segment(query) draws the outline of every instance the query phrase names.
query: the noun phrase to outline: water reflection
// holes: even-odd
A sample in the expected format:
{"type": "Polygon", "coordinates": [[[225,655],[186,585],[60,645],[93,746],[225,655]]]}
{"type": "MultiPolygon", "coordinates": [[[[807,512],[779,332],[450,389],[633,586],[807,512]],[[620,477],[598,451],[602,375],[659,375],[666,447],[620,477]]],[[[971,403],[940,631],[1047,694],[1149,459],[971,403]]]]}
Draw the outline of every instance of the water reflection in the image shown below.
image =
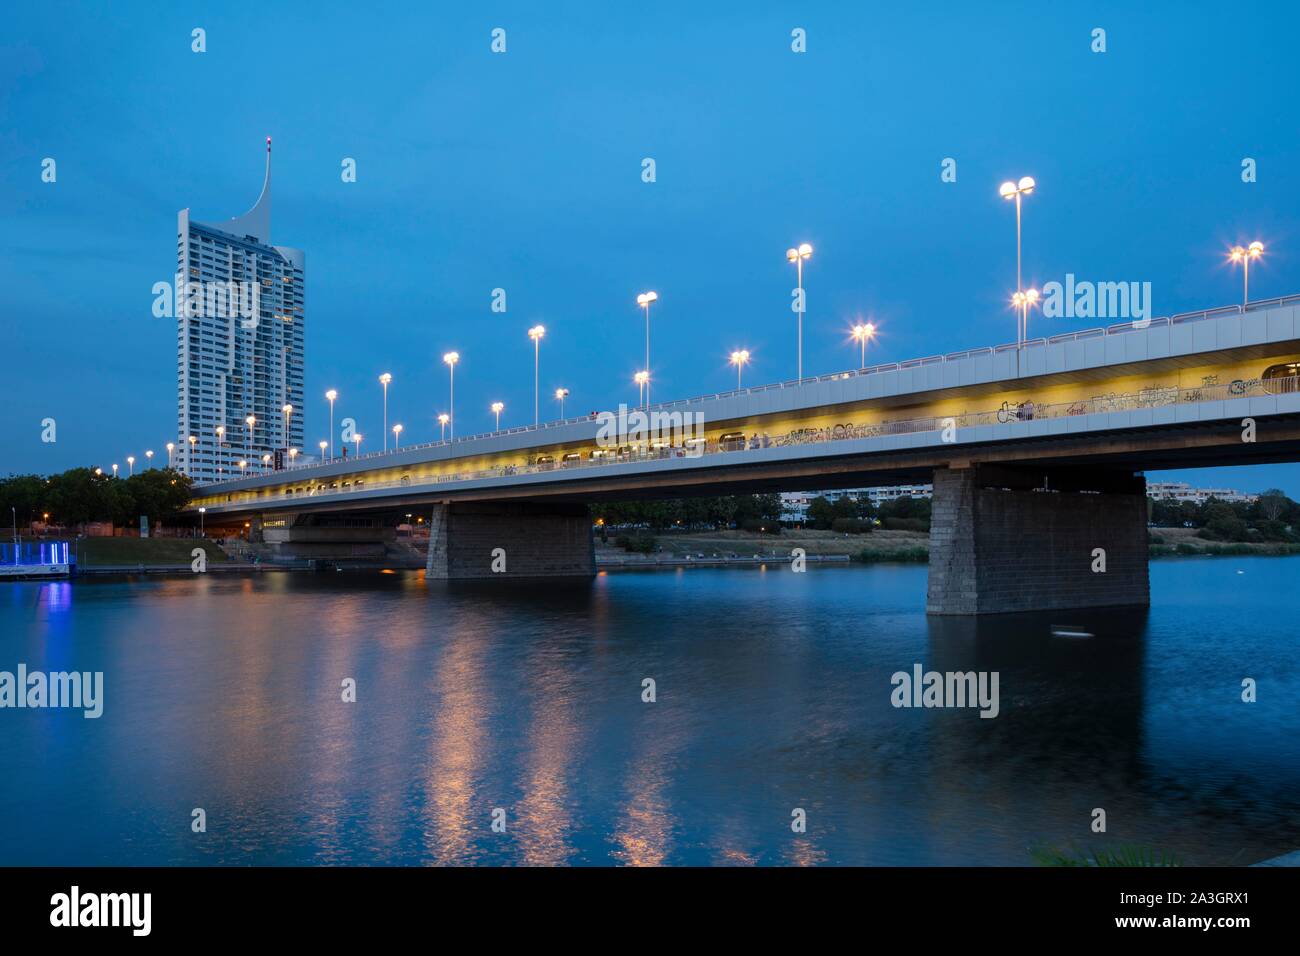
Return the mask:
{"type": "Polygon", "coordinates": [[[13,584],[0,603],[0,663],[105,671],[106,708],[98,722],[61,712],[7,711],[0,741],[0,863],[657,864],[1030,864],[1030,849],[1138,845],[1198,863],[1250,862],[1300,846],[1300,622],[1260,611],[1285,604],[1299,559],[1236,559],[1230,564],[1154,564],[1152,611],[926,618],[924,568],[698,569],[676,574],[608,574],[581,588],[496,589],[423,584],[422,575],[251,575],[13,584]],[[977,709],[894,708],[890,675],[918,664],[936,671],[998,671],[1000,716],[981,720],[977,709]],[[209,833],[193,840],[187,826],[192,807],[207,809],[209,833]],[[1242,676],[1260,681],[1258,703],[1240,701],[1242,676]],[[1107,809],[1108,833],[1090,833],[1092,808],[1107,809]],[[791,831],[792,809],[807,811],[807,832],[791,831]],[[506,832],[492,832],[492,809],[506,810],[506,832]],[[356,680],[356,703],[343,702],[341,681],[356,680]],[[656,680],[656,702],[641,701],[644,678],[656,680]]]}

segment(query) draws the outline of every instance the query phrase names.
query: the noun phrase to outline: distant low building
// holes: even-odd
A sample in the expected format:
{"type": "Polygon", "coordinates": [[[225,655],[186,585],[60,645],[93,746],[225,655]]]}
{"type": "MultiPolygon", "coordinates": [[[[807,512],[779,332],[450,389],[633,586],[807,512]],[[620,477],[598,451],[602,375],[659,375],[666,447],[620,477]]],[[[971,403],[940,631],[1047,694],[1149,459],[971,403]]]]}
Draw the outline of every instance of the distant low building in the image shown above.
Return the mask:
{"type": "Polygon", "coordinates": [[[861,502],[865,500],[876,506],[906,497],[915,498],[930,498],[932,494],[932,484],[910,484],[906,485],[878,486],[865,488],[818,491],[783,492],[780,496],[782,503],[781,521],[787,523],[800,523],[806,521],[808,506],[816,498],[821,497],[833,503],[845,498],[861,502]]]}
{"type": "Polygon", "coordinates": [[[1194,488],[1184,482],[1147,482],[1147,496],[1155,500],[1167,501],[1188,502],[1199,505],[1203,504],[1212,498],[1225,503],[1252,503],[1258,500],[1259,495],[1239,492],[1233,489],[1213,488],[1194,488]]]}

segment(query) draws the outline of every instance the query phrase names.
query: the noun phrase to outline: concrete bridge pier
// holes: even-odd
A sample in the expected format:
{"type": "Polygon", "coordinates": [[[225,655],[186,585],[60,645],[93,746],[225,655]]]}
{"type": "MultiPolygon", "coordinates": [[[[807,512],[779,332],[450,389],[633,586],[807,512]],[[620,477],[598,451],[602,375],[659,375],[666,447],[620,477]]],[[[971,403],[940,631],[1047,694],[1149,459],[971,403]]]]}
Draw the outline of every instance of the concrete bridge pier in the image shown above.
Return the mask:
{"type": "Polygon", "coordinates": [[[442,580],[568,578],[576,580],[595,576],[594,544],[588,508],[583,504],[503,502],[448,502],[435,505],[430,518],[430,536],[425,578],[442,580]]]}
{"type": "Polygon", "coordinates": [[[969,463],[936,470],[933,485],[927,613],[945,615],[969,615],[1027,611],[1149,605],[1147,506],[1144,477],[1131,471],[1082,467],[1024,468],[969,463]]]}

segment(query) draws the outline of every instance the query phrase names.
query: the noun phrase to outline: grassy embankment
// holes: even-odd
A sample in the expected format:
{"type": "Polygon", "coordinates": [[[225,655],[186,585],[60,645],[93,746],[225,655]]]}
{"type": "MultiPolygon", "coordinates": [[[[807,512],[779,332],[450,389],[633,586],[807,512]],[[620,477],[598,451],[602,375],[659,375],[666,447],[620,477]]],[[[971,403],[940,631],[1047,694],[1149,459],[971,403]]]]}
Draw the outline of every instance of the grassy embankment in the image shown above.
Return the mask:
{"type": "Polygon", "coordinates": [[[88,568],[109,566],[146,565],[190,565],[192,549],[203,547],[209,564],[229,562],[229,558],[215,543],[206,539],[183,538],[89,537],[77,543],[78,564],[88,568]]]}
{"type": "Polygon", "coordinates": [[[1150,545],[1149,552],[1152,557],[1183,556],[1279,556],[1300,554],[1300,544],[1277,542],[1221,542],[1208,540],[1197,535],[1197,529],[1187,528],[1152,528],[1150,532],[1150,545]]]}
{"type": "MultiPolygon", "coordinates": [[[[755,555],[788,557],[794,548],[802,548],[810,556],[846,555],[855,561],[928,561],[928,534],[920,532],[882,530],[867,534],[839,534],[828,530],[788,529],[778,535],[732,530],[692,532],[662,532],[655,535],[656,543],[665,557],[703,556],[711,558],[732,556],[751,557],[755,555]]],[[[597,560],[606,554],[627,559],[636,557],[615,546],[612,534],[607,545],[597,544],[597,560]]],[[[646,560],[653,561],[655,556],[649,555],[646,560]]]]}
{"type": "MultiPolygon", "coordinates": [[[[734,556],[788,556],[793,548],[803,548],[809,556],[847,555],[855,562],[928,562],[929,538],[926,532],[878,530],[868,534],[846,535],[824,530],[788,529],[778,536],[742,531],[663,532],[654,534],[656,545],[666,557],[703,556],[707,558],[734,556]]],[[[1300,545],[1274,542],[1242,543],[1211,541],[1197,536],[1197,529],[1179,528],[1151,529],[1150,557],[1188,556],[1269,556],[1300,555],[1300,545]]],[[[625,563],[638,557],[616,546],[612,534],[607,545],[597,544],[597,560],[606,555],[625,563]]],[[[644,556],[648,563],[655,561],[655,554],[644,556]]]]}

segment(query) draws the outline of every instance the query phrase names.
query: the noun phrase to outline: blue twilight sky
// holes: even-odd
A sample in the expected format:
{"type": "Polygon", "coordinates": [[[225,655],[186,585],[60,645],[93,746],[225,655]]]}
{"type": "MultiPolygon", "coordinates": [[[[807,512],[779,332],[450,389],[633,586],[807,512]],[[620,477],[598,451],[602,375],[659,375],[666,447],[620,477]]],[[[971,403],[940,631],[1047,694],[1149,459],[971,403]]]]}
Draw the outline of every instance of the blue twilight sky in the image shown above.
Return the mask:
{"type": "MultiPolygon", "coordinates": [[[[858,365],[846,327],[865,316],[881,327],[869,363],[1013,340],[1014,214],[996,193],[1002,180],[1032,173],[1041,186],[1025,203],[1026,283],[1065,277],[1152,282],[1155,316],[1238,301],[1241,277],[1223,262],[1227,244],[1263,238],[1269,253],[1252,275],[1252,298],[1292,293],[1300,207],[1295,39],[1300,18],[1293,3],[938,3],[413,3],[27,4],[7,11],[0,27],[0,304],[8,377],[0,414],[0,473],[120,462],[175,437],[175,320],[153,318],[151,286],[174,276],[177,210],[213,223],[246,211],[260,188],[265,136],[275,138],[272,242],[306,250],[308,444],[326,436],[324,390],[339,389],[338,412],[379,444],[382,371],[392,372],[389,422],[403,422],[406,442],[433,439],[448,397],[443,351],[456,348],[459,433],[491,428],[490,401],[505,401],[504,425],[532,421],[532,348],[525,330],[541,321],[543,416],[555,417],[554,388],[570,387],[569,414],[635,401],[644,332],[635,294],[653,288],[662,296],[651,317],[655,398],[682,397],[734,387],[728,351],[745,346],[755,355],[747,384],[794,377],[795,335],[787,246],[810,241],[804,371],[818,374],[858,365]],[[1241,182],[1242,158],[1258,161],[1258,183],[1241,182]],[[507,30],[507,53],[490,52],[492,28],[507,30]],[[490,311],[493,288],[507,289],[508,313],[490,311]],[[341,182],[342,158],[356,158],[358,182],[341,182]],[[40,442],[44,417],[57,419],[57,443],[40,442]],[[57,160],[57,183],[41,182],[42,158],[57,160]],[[207,53],[191,52],[192,28],[206,29],[207,53]],[[641,182],[642,158],[656,159],[657,183],[641,182]],[[807,53],[790,51],[794,27],[807,30],[807,53]],[[957,159],[957,182],[940,181],[944,158],[957,159]],[[1106,53],[1091,52],[1093,27],[1106,29],[1106,53]]],[[[1255,490],[1277,484],[1300,498],[1300,465],[1180,472],[1179,478],[1255,490]]],[[[1035,318],[1032,331],[1052,334],[1100,322],[1035,318]]]]}

